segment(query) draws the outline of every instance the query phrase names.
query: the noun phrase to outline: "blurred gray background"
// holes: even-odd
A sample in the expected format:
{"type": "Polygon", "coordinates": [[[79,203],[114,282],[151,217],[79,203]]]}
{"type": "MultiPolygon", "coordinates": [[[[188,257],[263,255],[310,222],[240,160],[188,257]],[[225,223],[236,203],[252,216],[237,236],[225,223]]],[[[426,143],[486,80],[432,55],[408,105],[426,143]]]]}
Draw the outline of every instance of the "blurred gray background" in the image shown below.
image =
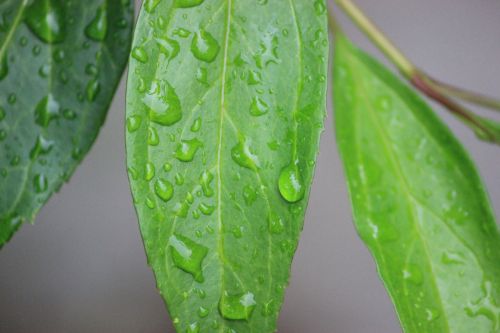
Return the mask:
{"type": "MultiPolygon", "coordinates": [[[[129,192],[124,163],[124,98],[125,86],[122,82],[99,138],[94,147],[67,185],[43,208],[34,226],[26,225],[0,253],[0,333],[173,333],[164,305],[156,290],[152,273],[147,265],[129,192]]],[[[332,133],[330,116],[322,140],[320,157],[303,235],[294,263],[291,282],[279,323],[279,331],[287,333],[401,333],[393,308],[377,275],[374,264],[367,250],[358,238],[353,226],[342,171],[332,133]]],[[[494,0],[358,0],[356,1],[416,64],[443,80],[500,97],[500,1],[494,0]]],[[[471,153],[487,185],[497,216],[500,216],[500,148],[479,142],[461,123],[439,110],[471,153]]],[[[342,17],[345,31],[367,50],[375,51],[362,35],[342,17]]]]}

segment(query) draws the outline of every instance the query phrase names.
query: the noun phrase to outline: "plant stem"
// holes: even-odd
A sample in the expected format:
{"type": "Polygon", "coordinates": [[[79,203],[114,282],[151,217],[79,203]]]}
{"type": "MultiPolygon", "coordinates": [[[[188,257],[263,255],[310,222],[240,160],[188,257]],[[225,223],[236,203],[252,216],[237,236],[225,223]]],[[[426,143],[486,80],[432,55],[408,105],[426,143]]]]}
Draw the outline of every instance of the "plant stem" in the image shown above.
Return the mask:
{"type": "MultiPolygon", "coordinates": [[[[456,98],[485,107],[497,110],[500,110],[500,101],[495,99],[446,84],[434,79],[418,68],[395,46],[373,22],[367,17],[359,7],[354,4],[352,0],[336,0],[336,2],[373,43],[379,48],[398,69],[402,75],[408,79],[414,87],[430,98],[442,105],[449,111],[458,117],[474,130],[477,135],[483,140],[500,144],[500,135],[499,131],[500,125],[493,125],[493,122],[478,116],[464,107],[452,98],[456,98]]],[[[330,22],[333,32],[338,31],[339,29],[332,11],[330,11],[330,22]]]]}
{"type": "Polygon", "coordinates": [[[404,55],[384,34],[363,12],[360,8],[355,5],[351,0],[336,0],[337,4],[343,9],[365,34],[396,66],[405,77],[410,78],[414,75],[417,70],[415,66],[404,55]]]}

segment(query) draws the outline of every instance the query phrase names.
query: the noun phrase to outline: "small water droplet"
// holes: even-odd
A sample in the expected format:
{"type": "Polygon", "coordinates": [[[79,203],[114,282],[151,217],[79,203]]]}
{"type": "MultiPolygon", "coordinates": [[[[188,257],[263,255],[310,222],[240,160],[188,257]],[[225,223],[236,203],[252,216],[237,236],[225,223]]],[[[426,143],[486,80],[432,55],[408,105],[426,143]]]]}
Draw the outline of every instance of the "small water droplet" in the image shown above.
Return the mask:
{"type": "Polygon", "coordinates": [[[155,167],[153,163],[149,162],[146,164],[145,171],[145,180],[148,181],[152,180],[155,175],[155,167]]]}
{"type": "Polygon", "coordinates": [[[200,328],[198,324],[199,323],[193,323],[191,324],[190,324],[187,328],[185,332],[188,333],[200,333],[200,328]]]}
{"type": "Polygon", "coordinates": [[[100,83],[97,79],[93,79],[89,81],[86,88],[86,96],[88,101],[90,102],[94,102],[100,91],[101,85],[100,87],[100,83]]]}
{"type": "Polygon", "coordinates": [[[248,321],[251,317],[256,305],[256,302],[254,298],[254,294],[249,292],[243,294],[231,295],[225,291],[219,302],[219,311],[222,316],[226,319],[231,320],[246,320],[248,321]]]}
{"type": "Polygon", "coordinates": [[[201,128],[202,123],[201,118],[200,119],[199,117],[195,119],[191,127],[191,131],[194,132],[198,132],[201,128]]]}
{"type": "Polygon", "coordinates": [[[35,111],[35,122],[39,125],[43,127],[48,127],[50,121],[58,117],[60,112],[60,108],[59,104],[55,99],[52,94],[50,94],[41,100],[37,105],[35,111]]]}
{"type": "Polygon", "coordinates": [[[276,234],[279,234],[283,232],[285,228],[285,225],[283,221],[280,216],[275,213],[271,213],[268,217],[268,226],[269,232],[276,234]]]}
{"type": "Polygon", "coordinates": [[[239,165],[246,168],[253,170],[257,170],[260,164],[257,156],[251,152],[250,147],[250,143],[248,139],[246,140],[240,140],[239,143],[234,146],[231,150],[231,156],[234,161],[239,165]]]}
{"type": "Polygon", "coordinates": [[[148,61],[149,57],[147,53],[143,47],[137,46],[139,47],[134,47],[134,49],[132,51],[132,57],[142,63],[146,63],[148,61]]]}
{"type": "Polygon", "coordinates": [[[35,192],[37,193],[41,193],[45,192],[48,188],[48,181],[44,174],[37,174],[34,178],[34,184],[35,192]]]}
{"type": "Polygon", "coordinates": [[[407,281],[415,285],[421,285],[423,282],[423,275],[419,267],[415,265],[411,264],[407,264],[403,270],[403,278],[407,281]]]}
{"type": "Polygon", "coordinates": [[[202,306],[200,306],[198,310],[198,315],[200,318],[204,318],[208,316],[209,312],[210,311],[206,308],[202,306]]]}
{"type": "Polygon", "coordinates": [[[137,131],[139,128],[141,124],[142,120],[140,116],[136,115],[132,116],[129,116],[127,119],[127,131],[131,133],[137,131]]]}
{"type": "Polygon", "coordinates": [[[199,205],[199,209],[203,214],[208,216],[212,214],[215,210],[215,206],[211,205],[208,205],[204,203],[202,203],[199,205]]]}
{"type": "Polygon", "coordinates": [[[181,140],[181,143],[178,144],[175,155],[178,160],[185,162],[189,162],[193,160],[197,151],[202,145],[201,141],[197,140],[199,139],[193,138],[195,139],[187,140],[181,140]]]}
{"type": "Polygon", "coordinates": [[[165,202],[167,202],[172,199],[174,193],[174,189],[172,184],[168,181],[164,179],[158,179],[155,183],[154,187],[156,195],[162,200],[165,202]]]}
{"type": "Polygon", "coordinates": [[[54,142],[46,139],[41,135],[40,134],[37,138],[35,145],[30,152],[30,157],[33,161],[35,159],[40,155],[44,155],[49,153],[53,147],[54,146],[54,142]]]}
{"type": "Polygon", "coordinates": [[[206,197],[210,197],[214,195],[214,192],[210,185],[214,178],[213,174],[209,172],[205,171],[201,174],[200,179],[200,183],[203,192],[206,197]]]}
{"type": "Polygon", "coordinates": [[[243,189],[243,197],[245,202],[247,206],[249,206],[255,202],[257,198],[257,193],[256,189],[249,185],[246,185],[243,189]]]}
{"type": "Polygon", "coordinates": [[[180,48],[179,43],[175,40],[167,38],[157,38],[155,40],[159,48],[160,52],[161,52],[166,56],[168,60],[171,60],[175,58],[178,54],[180,50],[180,48]]]}
{"type": "Polygon", "coordinates": [[[0,61],[0,81],[4,79],[8,74],[9,71],[8,62],[7,52],[5,51],[3,54],[2,60],[1,58],[0,61]]]}
{"type": "Polygon", "coordinates": [[[156,146],[158,145],[160,141],[158,133],[155,127],[149,127],[148,130],[148,144],[152,146],[156,146]]]}
{"type": "Polygon", "coordinates": [[[153,13],[156,7],[157,7],[161,0],[146,0],[145,3],[145,8],[148,13],[153,13]]]}
{"type": "Polygon", "coordinates": [[[269,107],[267,103],[262,99],[258,97],[254,97],[251,103],[250,110],[250,114],[253,116],[261,116],[265,114],[269,111],[269,107]]]}
{"type": "Polygon", "coordinates": [[[205,1],[203,0],[176,0],[176,3],[177,7],[184,8],[188,8],[197,6],[203,3],[205,1]]]}

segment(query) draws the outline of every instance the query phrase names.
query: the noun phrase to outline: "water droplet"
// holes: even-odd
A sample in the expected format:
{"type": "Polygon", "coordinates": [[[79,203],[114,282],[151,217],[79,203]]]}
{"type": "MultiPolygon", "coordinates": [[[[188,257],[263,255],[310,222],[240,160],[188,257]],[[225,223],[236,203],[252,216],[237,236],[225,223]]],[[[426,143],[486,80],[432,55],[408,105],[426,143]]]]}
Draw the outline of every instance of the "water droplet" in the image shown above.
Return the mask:
{"type": "Polygon", "coordinates": [[[206,197],[210,197],[214,195],[214,192],[210,185],[214,178],[213,174],[209,172],[205,171],[201,174],[200,178],[200,182],[202,189],[203,192],[206,197]]]}
{"type": "Polygon", "coordinates": [[[316,0],[314,4],[314,6],[316,13],[318,16],[324,14],[326,11],[326,7],[324,1],[325,0],[316,0]]]}
{"type": "Polygon", "coordinates": [[[86,88],[86,92],[87,100],[90,102],[94,102],[100,91],[100,83],[97,79],[93,79],[89,81],[86,88]]]}
{"type": "Polygon", "coordinates": [[[187,140],[182,140],[177,147],[175,155],[178,160],[185,162],[189,162],[193,160],[197,151],[202,145],[201,141],[197,140],[199,139],[193,138],[195,139],[187,140]]]}
{"type": "Polygon", "coordinates": [[[145,4],[145,8],[148,13],[153,13],[155,9],[160,2],[162,0],[146,0],[145,4]]]}
{"type": "Polygon", "coordinates": [[[209,312],[210,311],[206,308],[202,306],[200,306],[198,310],[198,315],[200,318],[204,318],[208,316],[209,312]]]}
{"type": "Polygon", "coordinates": [[[154,127],[149,127],[148,130],[148,144],[151,146],[157,146],[159,143],[159,137],[157,131],[154,127]]]}
{"type": "Polygon", "coordinates": [[[305,193],[305,189],[303,183],[302,177],[297,163],[292,163],[281,171],[279,178],[279,190],[283,198],[289,202],[293,203],[300,201],[304,197],[305,193]]]}
{"type": "Polygon", "coordinates": [[[181,120],[182,114],[181,103],[173,87],[167,82],[162,80],[160,81],[153,81],[151,88],[143,99],[143,103],[149,108],[149,116],[152,122],[167,126],[171,126],[181,120]]]}
{"type": "Polygon", "coordinates": [[[255,202],[257,198],[257,193],[256,189],[249,185],[246,185],[243,189],[243,197],[245,202],[247,206],[249,206],[255,202]]]}
{"type": "Polygon", "coordinates": [[[4,120],[6,116],[6,112],[5,109],[0,106],[0,122],[4,120]]]}
{"type": "Polygon", "coordinates": [[[35,159],[40,155],[44,155],[49,153],[53,147],[54,146],[54,142],[46,139],[41,135],[39,135],[35,144],[35,145],[30,152],[30,157],[33,161],[35,159]]]}
{"type": "Polygon", "coordinates": [[[48,188],[48,181],[44,174],[37,174],[34,178],[34,184],[35,192],[37,193],[41,193],[45,192],[48,188]]]}
{"type": "Polygon", "coordinates": [[[439,318],[440,316],[440,314],[439,310],[432,308],[427,308],[426,310],[425,308],[426,316],[427,321],[433,321],[439,318]]]}
{"type": "Polygon", "coordinates": [[[51,93],[49,95],[41,100],[37,105],[35,111],[35,122],[39,125],[43,127],[48,127],[50,121],[58,117],[59,116],[60,108],[59,104],[54,98],[51,93]]]}
{"type": "Polygon", "coordinates": [[[6,50],[3,54],[2,60],[1,58],[0,61],[0,81],[4,79],[8,74],[9,69],[8,66],[8,59],[6,50]]]}
{"type": "Polygon", "coordinates": [[[232,320],[249,320],[251,317],[256,305],[253,293],[248,292],[244,294],[231,295],[225,292],[221,298],[219,302],[219,309],[220,313],[225,319],[232,320]]]}
{"type": "Polygon", "coordinates": [[[280,234],[284,231],[285,227],[284,223],[280,216],[275,213],[270,213],[269,217],[268,218],[268,226],[269,232],[276,234],[280,234]]]}
{"type": "Polygon", "coordinates": [[[34,34],[44,42],[55,43],[63,41],[65,37],[64,16],[62,2],[51,0],[39,0],[34,2],[26,9],[25,20],[28,26],[34,34]]]}
{"type": "Polygon", "coordinates": [[[203,214],[208,216],[212,214],[215,210],[215,206],[211,205],[208,205],[204,203],[202,203],[199,205],[199,209],[203,214]]]}
{"type": "Polygon", "coordinates": [[[85,30],[87,37],[96,41],[104,41],[106,38],[108,29],[107,14],[107,3],[101,6],[97,10],[96,15],[92,21],[88,25],[85,30]]]}
{"type": "Polygon", "coordinates": [[[250,110],[250,114],[253,116],[261,116],[265,114],[269,111],[269,107],[267,103],[265,101],[258,97],[254,97],[251,103],[250,110]]]}
{"type": "Polygon", "coordinates": [[[215,38],[208,32],[204,30],[200,30],[196,32],[193,38],[191,46],[191,50],[194,56],[201,61],[210,62],[214,61],[218,54],[220,49],[219,45],[215,38]]]}
{"type": "Polygon", "coordinates": [[[158,179],[155,183],[154,187],[156,195],[162,200],[167,203],[173,197],[174,191],[173,185],[168,181],[164,179],[158,179]]]}
{"type": "Polygon", "coordinates": [[[454,264],[461,264],[464,262],[464,258],[462,254],[461,253],[451,252],[444,252],[441,258],[441,261],[445,264],[449,265],[454,264]]]}
{"type": "Polygon", "coordinates": [[[129,116],[127,119],[127,131],[131,133],[137,131],[139,128],[141,124],[142,120],[140,116],[136,115],[132,116],[129,116]]]}
{"type": "Polygon", "coordinates": [[[181,8],[188,8],[197,6],[203,3],[205,1],[203,0],[176,0],[176,5],[181,8]]]}
{"type": "Polygon", "coordinates": [[[155,167],[153,163],[149,162],[146,164],[145,171],[145,179],[146,181],[150,181],[155,175],[155,167]]]}
{"type": "Polygon", "coordinates": [[[240,140],[240,142],[232,148],[231,153],[232,159],[239,165],[246,168],[253,170],[257,170],[260,164],[257,156],[250,151],[249,144],[249,140],[240,140]]]}
{"type": "Polygon", "coordinates": [[[248,82],[249,85],[255,85],[260,84],[262,80],[260,72],[254,71],[249,71],[248,78],[247,82],[248,82]]]}
{"type": "Polygon", "coordinates": [[[174,40],[167,38],[157,38],[155,40],[159,48],[160,52],[161,52],[170,60],[174,59],[178,54],[180,50],[180,48],[179,43],[175,40],[174,40]]]}
{"type": "Polygon", "coordinates": [[[204,280],[202,269],[202,263],[208,252],[208,248],[197,243],[186,237],[176,234],[171,236],[169,242],[170,242],[171,254],[174,264],[180,269],[192,275],[195,281],[202,283],[204,280]]]}
{"type": "Polygon", "coordinates": [[[205,85],[208,85],[208,72],[206,68],[200,67],[197,70],[196,77],[197,81],[205,85]]]}
{"type": "Polygon", "coordinates": [[[403,270],[403,278],[407,281],[415,285],[421,285],[423,282],[423,275],[419,267],[415,265],[411,264],[407,264],[405,268],[403,270]]]}
{"type": "Polygon", "coordinates": [[[147,53],[144,48],[143,48],[139,46],[138,47],[134,47],[134,48],[132,51],[132,57],[142,63],[146,63],[147,62],[149,58],[147,53]]]}
{"type": "Polygon", "coordinates": [[[171,171],[172,169],[172,164],[171,164],[167,162],[167,163],[164,164],[163,169],[167,172],[171,171]]]}
{"type": "Polygon", "coordinates": [[[198,132],[201,128],[202,123],[201,118],[200,119],[199,117],[195,119],[191,127],[191,131],[194,132],[198,132]]]}
{"type": "Polygon", "coordinates": [[[186,330],[186,333],[198,333],[200,332],[200,328],[198,324],[199,323],[193,323],[189,325],[186,330]]]}

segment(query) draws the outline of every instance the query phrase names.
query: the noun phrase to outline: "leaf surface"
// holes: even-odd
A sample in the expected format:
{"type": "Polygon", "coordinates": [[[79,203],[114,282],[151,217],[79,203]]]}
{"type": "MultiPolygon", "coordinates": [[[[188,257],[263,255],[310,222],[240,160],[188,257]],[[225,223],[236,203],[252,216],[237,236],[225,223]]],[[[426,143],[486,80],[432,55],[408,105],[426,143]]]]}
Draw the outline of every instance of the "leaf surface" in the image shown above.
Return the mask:
{"type": "Polygon", "coordinates": [[[459,142],[416,93],[400,82],[398,78],[366,54],[355,48],[344,37],[339,37],[336,44],[334,79],[335,116],[338,145],[344,164],[357,230],[374,257],[381,277],[393,301],[405,332],[498,332],[500,327],[500,238],[489,201],[475,167],[459,142]]]}
{"type": "Polygon", "coordinates": [[[33,220],[37,212],[49,198],[71,175],[91,146],[99,131],[127,60],[131,38],[133,7],[132,1],[110,0],[66,1],[61,0],[5,0],[0,2],[0,248],[24,222],[33,220]]]}
{"type": "Polygon", "coordinates": [[[133,195],[148,258],[156,276],[158,289],[167,303],[169,312],[178,332],[273,332],[289,276],[290,265],[302,227],[325,110],[326,79],[328,44],[325,5],[324,1],[296,0],[277,1],[187,0],[167,1],[145,1],[139,20],[133,46],[127,97],[127,148],[129,173],[133,195]]]}

